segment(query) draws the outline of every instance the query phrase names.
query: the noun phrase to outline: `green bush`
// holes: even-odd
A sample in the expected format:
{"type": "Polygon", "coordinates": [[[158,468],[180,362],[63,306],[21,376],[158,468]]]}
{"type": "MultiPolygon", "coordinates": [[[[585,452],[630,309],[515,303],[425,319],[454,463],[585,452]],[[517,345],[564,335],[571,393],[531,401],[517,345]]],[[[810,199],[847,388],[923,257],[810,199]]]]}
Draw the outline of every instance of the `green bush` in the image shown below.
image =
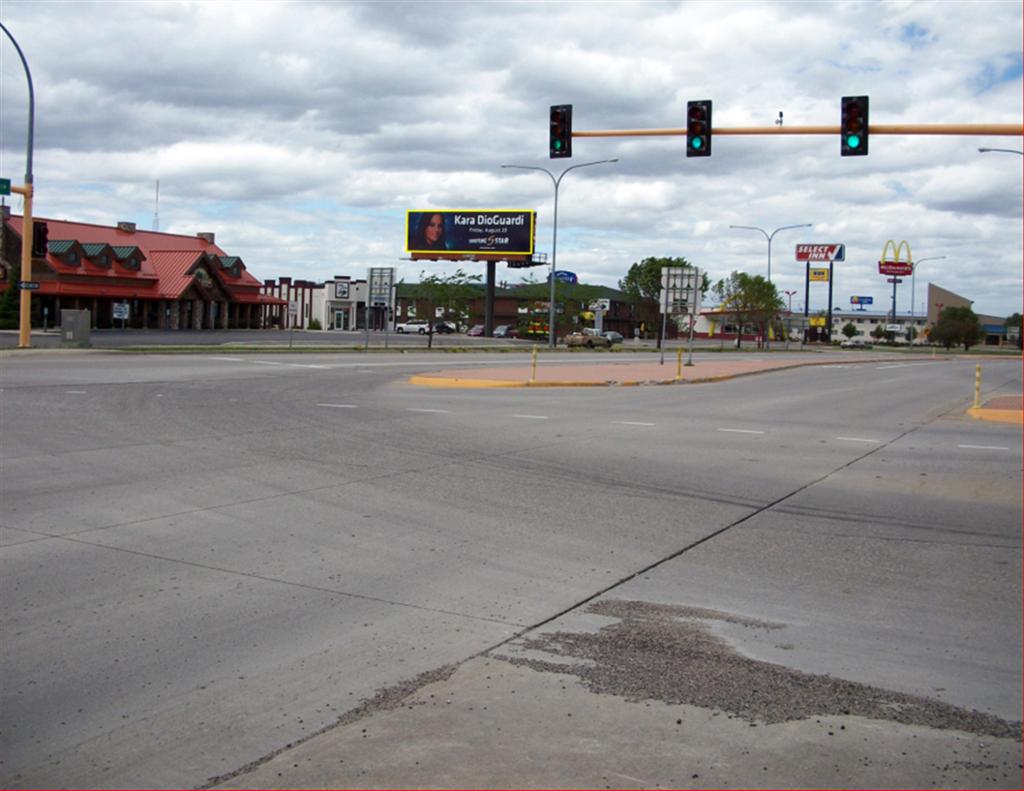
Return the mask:
{"type": "Polygon", "coordinates": [[[316,318],[310,318],[308,325],[308,330],[322,330],[323,328],[321,322],[316,318]]]}

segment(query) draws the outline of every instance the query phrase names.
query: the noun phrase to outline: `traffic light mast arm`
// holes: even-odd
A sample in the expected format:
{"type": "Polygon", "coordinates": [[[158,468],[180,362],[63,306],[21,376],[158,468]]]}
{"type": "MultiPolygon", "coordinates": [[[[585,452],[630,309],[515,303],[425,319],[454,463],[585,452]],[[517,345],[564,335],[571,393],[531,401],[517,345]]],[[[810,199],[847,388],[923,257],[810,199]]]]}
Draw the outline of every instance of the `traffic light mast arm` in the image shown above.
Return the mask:
{"type": "MultiPolygon", "coordinates": [[[[868,124],[869,133],[875,135],[943,135],[1024,136],[1024,125],[1008,124],[894,124],[888,125],[868,124]]],[[[711,131],[715,136],[722,135],[836,135],[840,133],[840,125],[813,125],[801,126],[737,127],[725,128],[713,126],[711,131]]],[[[687,136],[686,128],[664,128],[658,129],[608,130],[572,131],[572,137],[620,137],[643,136],[687,136]]]]}

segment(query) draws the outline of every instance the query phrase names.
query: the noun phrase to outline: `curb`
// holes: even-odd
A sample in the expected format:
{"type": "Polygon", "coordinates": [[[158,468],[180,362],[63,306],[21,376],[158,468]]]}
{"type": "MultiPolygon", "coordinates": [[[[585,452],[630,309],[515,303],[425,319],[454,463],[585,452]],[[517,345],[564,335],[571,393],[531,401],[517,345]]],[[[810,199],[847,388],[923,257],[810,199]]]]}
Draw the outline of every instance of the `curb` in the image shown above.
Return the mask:
{"type": "Polygon", "coordinates": [[[993,409],[981,407],[972,407],[967,409],[967,414],[974,419],[996,422],[1024,425],[1024,412],[1019,410],[993,409]]]}

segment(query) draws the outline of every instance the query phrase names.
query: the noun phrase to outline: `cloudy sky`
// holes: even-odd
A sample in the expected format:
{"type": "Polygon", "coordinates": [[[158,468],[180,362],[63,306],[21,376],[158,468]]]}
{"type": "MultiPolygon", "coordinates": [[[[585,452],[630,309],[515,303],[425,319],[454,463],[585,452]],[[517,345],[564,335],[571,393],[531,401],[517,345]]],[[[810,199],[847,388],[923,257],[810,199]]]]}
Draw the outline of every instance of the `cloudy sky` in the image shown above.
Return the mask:
{"type": "MultiPolygon", "coordinates": [[[[551,249],[553,185],[543,173],[499,169],[505,162],[552,169],[618,156],[619,163],[575,170],[561,182],[557,268],[576,272],[583,282],[615,286],[632,263],[648,256],[683,256],[716,279],[736,270],[767,275],[768,243],[762,234],[728,226],[777,227],[810,222],[814,227],[778,232],[772,244],[772,278],[781,290],[796,290],[794,309],[804,306],[803,265],[794,261],[797,242],[846,243],[846,263],[836,264],[835,305],[848,308],[850,295],[871,295],[886,310],[892,294],[876,267],[885,240],[907,240],[919,261],[914,310],[922,311],[929,280],[974,300],[976,311],[1004,315],[1022,309],[1022,156],[979,152],[978,147],[1023,148],[1020,137],[872,136],[869,156],[840,158],[838,136],[716,136],[711,158],[686,158],[683,137],[576,138],[571,161],[547,158],[548,106],[571,102],[576,130],[682,128],[687,99],[713,99],[715,127],[772,126],[782,110],[786,126],[837,124],[842,95],[868,94],[873,124],[1022,123],[1022,4],[1017,0],[918,2],[289,2],[97,2],[0,0],[0,18],[24,51],[35,81],[35,215],[111,225],[122,219],[153,228],[159,179],[159,229],[177,233],[209,231],[258,278],[364,276],[369,266],[394,266],[405,280],[457,267],[403,260],[406,208],[524,208],[538,211],[537,249],[551,249]]],[[[12,43],[0,41],[0,175],[22,182],[25,166],[28,88],[12,43]]],[[[814,284],[810,309],[825,308],[827,288],[814,284]]],[[[516,283],[528,270],[510,270],[498,264],[498,279],[516,283]]],[[[897,295],[901,313],[912,308],[909,279],[897,295]]],[[[483,274],[482,263],[462,266],[483,274]]]]}

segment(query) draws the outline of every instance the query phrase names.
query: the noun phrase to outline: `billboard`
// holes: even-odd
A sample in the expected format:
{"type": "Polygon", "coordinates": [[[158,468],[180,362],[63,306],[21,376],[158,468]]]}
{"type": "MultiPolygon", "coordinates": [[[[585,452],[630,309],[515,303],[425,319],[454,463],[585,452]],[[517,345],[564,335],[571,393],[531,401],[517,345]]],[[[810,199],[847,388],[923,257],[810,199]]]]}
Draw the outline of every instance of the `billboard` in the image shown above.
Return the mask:
{"type": "Polygon", "coordinates": [[[406,228],[406,252],[428,254],[432,253],[470,255],[474,254],[532,256],[534,247],[535,212],[530,210],[508,209],[481,209],[477,210],[408,210],[406,228]]]}
{"type": "Polygon", "coordinates": [[[829,268],[812,268],[809,269],[809,280],[812,282],[829,282],[829,268]]]}
{"type": "Polygon", "coordinates": [[[868,305],[873,304],[873,296],[850,296],[850,303],[856,305],[868,305]]]}

